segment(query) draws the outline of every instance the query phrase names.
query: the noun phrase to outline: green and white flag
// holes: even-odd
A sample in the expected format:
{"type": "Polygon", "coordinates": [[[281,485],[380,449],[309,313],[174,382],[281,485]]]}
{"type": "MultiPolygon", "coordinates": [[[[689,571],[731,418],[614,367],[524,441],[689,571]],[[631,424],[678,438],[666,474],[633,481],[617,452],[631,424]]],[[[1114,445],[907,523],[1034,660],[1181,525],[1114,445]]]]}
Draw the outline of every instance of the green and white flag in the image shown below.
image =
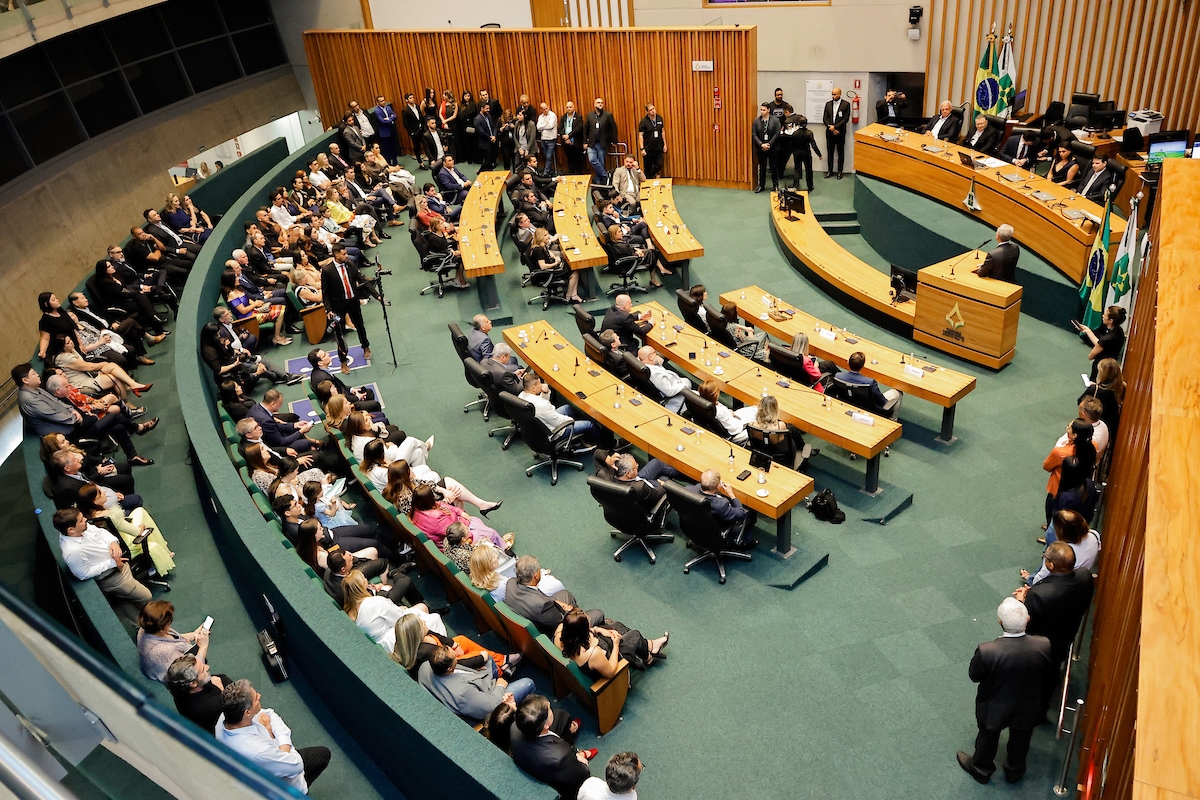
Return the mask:
{"type": "Polygon", "coordinates": [[[975,190],[976,178],[973,172],[968,194],[963,201],[967,209],[973,212],[977,212],[982,209],[977,200],[975,190]]]}
{"type": "Polygon", "coordinates": [[[996,114],[1007,118],[1014,112],[1012,105],[1014,101],[1016,92],[1016,63],[1012,48],[1013,38],[1010,25],[1008,33],[1003,39],[1003,46],[999,55],[998,66],[999,77],[998,81],[999,91],[999,97],[996,108],[996,114]]]}
{"type": "Polygon", "coordinates": [[[1138,215],[1138,198],[1133,198],[1130,203],[1131,207],[1128,223],[1114,262],[1105,306],[1115,305],[1124,308],[1128,316],[1131,311],[1132,291],[1137,269],[1140,264],[1137,221],[1138,215]]]}

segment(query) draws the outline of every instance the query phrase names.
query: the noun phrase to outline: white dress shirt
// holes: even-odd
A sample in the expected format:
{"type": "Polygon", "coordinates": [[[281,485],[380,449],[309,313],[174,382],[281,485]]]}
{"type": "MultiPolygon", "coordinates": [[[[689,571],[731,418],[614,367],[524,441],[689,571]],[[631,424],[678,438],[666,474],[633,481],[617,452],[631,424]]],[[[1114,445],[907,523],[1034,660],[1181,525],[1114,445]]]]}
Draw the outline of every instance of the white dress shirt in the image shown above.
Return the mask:
{"type": "Polygon", "coordinates": [[[667,398],[673,397],[679,394],[683,389],[690,388],[691,384],[689,380],[671,371],[660,365],[647,365],[649,370],[651,383],[667,398]]]}
{"type": "Polygon", "coordinates": [[[215,727],[216,739],[304,794],[308,794],[308,785],[305,779],[303,761],[298,751],[292,743],[291,730],[272,709],[262,709],[268,715],[274,736],[263,726],[256,715],[252,724],[230,730],[225,727],[224,713],[219,717],[215,727]],[[290,751],[281,750],[282,745],[291,747],[290,751]]]}
{"type": "Polygon", "coordinates": [[[359,605],[355,623],[386,651],[391,653],[395,645],[395,625],[403,617],[416,614],[423,620],[430,631],[445,636],[446,630],[439,614],[423,613],[411,608],[397,605],[385,596],[374,596],[364,599],[359,605]]]}
{"type": "Polygon", "coordinates": [[[951,118],[949,117],[939,117],[930,130],[929,133],[932,137],[937,138],[943,124],[951,118]]]}
{"type": "Polygon", "coordinates": [[[539,115],[536,124],[541,140],[546,141],[554,141],[557,137],[557,115],[552,110],[548,110],[546,113],[539,115]]]}
{"type": "Polygon", "coordinates": [[[637,800],[636,788],[625,793],[617,794],[612,792],[603,778],[593,776],[588,778],[581,786],[577,796],[578,800],[637,800]]]}
{"type": "Polygon", "coordinates": [[[574,419],[558,412],[556,408],[542,395],[536,395],[522,391],[518,397],[529,402],[534,406],[536,417],[551,431],[566,422],[574,419]]]}
{"type": "Polygon", "coordinates": [[[287,229],[293,226],[298,218],[290,214],[286,207],[282,206],[272,205],[269,211],[270,218],[283,229],[287,229]]]}
{"type": "Polygon", "coordinates": [[[368,116],[364,111],[360,110],[355,116],[356,121],[358,122],[359,130],[364,140],[373,135],[375,131],[368,116]]]}
{"type": "Polygon", "coordinates": [[[109,546],[118,540],[110,533],[89,523],[81,536],[77,537],[60,533],[59,542],[63,558],[70,571],[79,580],[88,580],[99,576],[117,567],[117,562],[112,557],[109,546]]]}

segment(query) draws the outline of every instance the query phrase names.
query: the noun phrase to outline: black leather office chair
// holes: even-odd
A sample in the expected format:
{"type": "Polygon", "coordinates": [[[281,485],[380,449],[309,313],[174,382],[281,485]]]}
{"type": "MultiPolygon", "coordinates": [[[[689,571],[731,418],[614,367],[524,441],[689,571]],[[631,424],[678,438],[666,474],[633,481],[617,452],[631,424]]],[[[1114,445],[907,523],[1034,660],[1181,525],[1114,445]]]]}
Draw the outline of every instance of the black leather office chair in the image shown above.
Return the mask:
{"type": "Polygon", "coordinates": [[[624,551],[637,543],[643,548],[652,564],[656,563],[656,555],[649,543],[674,541],[674,535],[660,532],[670,507],[666,495],[662,497],[653,509],[647,510],[631,496],[631,484],[607,480],[591,475],[587,480],[591,494],[603,510],[604,518],[614,528],[609,534],[614,538],[622,534],[628,537],[613,554],[614,561],[621,562],[624,551]]]}
{"type": "Polygon", "coordinates": [[[716,418],[716,407],[714,403],[701,396],[696,392],[690,389],[682,389],[681,394],[684,399],[684,406],[688,418],[699,425],[723,438],[728,438],[728,434],[716,418]]]}
{"type": "Polygon", "coordinates": [[[613,251],[606,235],[603,231],[598,234],[598,238],[608,258],[608,264],[602,269],[603,273],[615,275],[620,278],[620,282],[611,284],[605,294],[610,296],[616,294],[628,294],[632,292],[648,293],[648,288],[640,285],[635,276],[639,270],[650,268],[644,259],[634,255],[620,256],[613,251]]]}
{"type": "Polygon", "coordinates": [[[810,387],[814,385],[816,381],[804,370],[803,357],[792,352],[789,348],[773,343],[768,343],[767,347],[770,355],[770,365],[773,370],[790,379],[798,382],[805,386],[810,387]]]}
{"type": "Polygon", "coordinates": [[[499,397],[500,403],[535,456],[545,459],[526,469],[526,475],[531,478],[534,471],[546,466],[550,467],[552,485],[557,485],[559,465],[573,466],[582,472],[584,463],[563,457],[585,451],[589,448],[581,450],[577,447],[577,440],[572,431],[574,420],[567,420],[551,431],[538,419],[533,404],[507,392],[500,392],[499,397]]]}
{"type": "Polygon", "coordinates": [[[1091,110],[1099,101],[1099,94],[1077,92],[1072,95],[1071,104],[1065,114],[1064,120],[1068,127],[1075,129],[1085,127],[1088,123],[1091,110]]]}
{"type": "Polygon", "coordinates": [[[752,561],[750,554],[737,551],[724,549],[729,528],[725,527],[712,515],[709,497],[668,482],[663,484],[669,500],[679,517],[681,534],[689,541],[689,547],[699,550],[699,555],[686,563],[683,570],[686,575],[697,564],[711,559],[716,563],[720,584],[726,583],[725,559],[752,561]]]}
{"type": "Polygon", "coordinates": [[[1113,193],[1114,200],[1121,191],[1127,176],[1127,166],[1114,159],[1108,159],[1107,164],[1107,168],[1112,171],[1114,176],[1113,183],[1115,186],[1113,193]]]}
{"type": "Polygon", "coordinates": [[[581,304],[574,304],[572,307],[573,317],[578,330],[582,334],[595,334],[596,330],[596,324],[595,319],[581,304]]]}
{"type": "Polygon", "coordinates": [[[584,333],[582,336],[584,346],[584,350],[586,357],[591,359],[596,369],[604,369],[606,365],[605,362],[605,349],[596,336],[591,333],[584,333]]]}
{"type": "Polygon", "coordinates": [[[452,339],[452,343],[458,356],[464,365],[464,376],[469,385],[476,389],[478,394],[478,399],[465,405],[463,409],[466,414],[476,406],[482,406],[483,416],[485,421],[489,420],[490,414],[487,401],[487,397],[482,388],[476,381],[471,370],[467,368],[466,361],[471,358],[469,351],[467,338],[456,323],[452,322],[448,324],[452,339]]]}
{"type": "Polygon", "coordinates": [[[1088,144],[1078,141],[1072,141],[1068,146],[1074,155],[1083,162],[1081,169],[1087,165],[1095,154],[1096,149],[1094,145],[1088,144]]]}
{"type": "Polygon", "coordinates": [[[699,304],[695,302],[687,289],[676,289],[675,293],[679,312],[685,323],[695,328],[702,333],[708,333],[709,325],[698,315],[699,304]]]}
{"type": "Polygon", "coordinates": [[[1132,154],[1140,152],[1145,148],[1145,139],[1140,129],[1130,126],[1125,129],[1122,139],[1120,151],[1123,154],[1132,154]]]}
{"type": "MultiPolygon", "coordinates": [[[[429,285],[420,291],[421,296],[435,289],[441,299],[447,286],[446,277],[457,271],[458,265],[456,258],[452,252],[438,253],[431,251],[426,241],[424,233],[418,230],[415,218],[410,223],[410,238],[414,247],[419,254],[421,270],[433,274],[436,278],[430,281],[429,285]]],[[[448,284],[452,288],[457,288],[452,284],[448,284]]]]}
{"type": "Polygon", "coordinates": [[[1007,122],[1007,118],[996,115],[988,114],[983,114],[990,127],[994,128],[1001,134],[1003,134],[1006,128],[1007,122]]]}
{"type": "Polygon", "coordinates": [[[778,431],[768,431],[753,425],[746,425],[749,448],[753,451],[765,454],[770,457],[772,461],[794,470],[799,468],[801,459],[790,431],[786,430],[778,431]]]}
{"type": "Polygon", "coordinates": [[[1049,104],[1041,122],[1043,128],[1063,122],[1066,106],[1062,101],[1054,101],[1049,104]]]}
{"type": "Polygon", "coordinates": [[[728,323],[719,310],[714,308],[706,302],[704,305],[707,317],[709,330],[709,336],[724,346],[744,356],[757,360],[761,345],[761,341],[752,341],[739,347],[736,339],[733,334],[728,328],[728,323]]]}
{"type": "MultiPolygon", "coordinates": [[[[511,421],[507,410],[500,401],[500,396],[509,394],[497,388],[492,379],[491,373],[486,370],[475,360],[470,358],[464,361],[464,366],[469,372],[472,378],[483,390],[488,400],[487,407],[489,414],[494,412],[504,419],[511,421]]],[[[493,437],[498,433],[508,433],[502,444],[502,450],[507,450],[513,440],[520,434],[516,425],[508,425],[489,430],[488,437],[493,437]]]]}
{"type": "MultiPolygon", "coordinates": [[[[843,381],[834,375],[825,389],[827,395],[872,414],[879,416],[889,416],[876,408],[874,394],[870,386],[843,381]]],[[[885,448],[884,453],[885,458],[890,455],[890,446],[885,448]]],[[[851,460],[856,460],[856,454],[850,453],[851,460]]]]}
{"type": "Polygon", "coordinates": [[[528,306],[538,302],[542,302],[544,312],[552,302],[567,304],[571,303],[566,294],[570,274],[565,274],[556,270],[542,270],[531,264],[524,258],[528,270],[527,274],[523,279],[523,285],[530,285],[543,289],[540,294],[526,301],[528,306]]]}
{"type": "Polygon", "coordinates": [[[622,355],[628,370],[628,374],[625,381],[652,401],[659,403],[663,403],[664,396],[651,381],[649,368],[631,353],[625,351],[622,355]]]}

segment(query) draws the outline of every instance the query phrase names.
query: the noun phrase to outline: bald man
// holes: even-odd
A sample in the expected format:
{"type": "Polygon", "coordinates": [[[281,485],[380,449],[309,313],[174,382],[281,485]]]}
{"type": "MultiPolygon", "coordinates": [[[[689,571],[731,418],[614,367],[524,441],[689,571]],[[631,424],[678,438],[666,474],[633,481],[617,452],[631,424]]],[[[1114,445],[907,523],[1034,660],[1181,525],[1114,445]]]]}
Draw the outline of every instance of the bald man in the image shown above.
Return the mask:
{"type": "Polygon", "coordinates": [[[843,178],[844,154],[847,127],[849,123],[851,109],[849,103],[842,100],[842,88],[833,88],[831,95],[831,100],[824,105],[823,122],[826,128],[826,135],[828,166],[825,178],[831,177],[835,171],[838,179],[843,178]]]}

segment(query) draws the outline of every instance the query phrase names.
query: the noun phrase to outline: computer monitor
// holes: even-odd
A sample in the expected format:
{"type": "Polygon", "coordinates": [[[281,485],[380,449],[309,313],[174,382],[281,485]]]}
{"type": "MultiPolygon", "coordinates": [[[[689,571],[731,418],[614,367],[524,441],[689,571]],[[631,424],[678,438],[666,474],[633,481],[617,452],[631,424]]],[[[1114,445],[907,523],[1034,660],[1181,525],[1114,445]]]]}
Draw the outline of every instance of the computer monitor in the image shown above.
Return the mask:
{"type": "Polygon", "coordinates": [[[1191,141],[1190,130],[1176,129],[1174,130],[1162,131],[1146,136],[1146,142],[1148,146],[1157,142],[1178,141],[1184,142],[1185,146],[1191,141]]]}
{"type": "Polygon", "coordinates": [[[1112,130],[1124,126],[1126,122],[1127,110],[1100,110],[1092,109],[1089,113],[1089,127],[1099,130],[1112,130]]]}
{"type": "Polygon", "coordinates": [[[1191,158],[1195,159],[1200,157],[1200,140],[1193,145],[1191,153],[1191,158]]]}
{"type": "Polygon", "coordinates": [[[1024,107],[1027,96],[1027,90],[1020,90],[1015,96],[1010,110],[1014,113],[1019,111],[1024,107]]]}
{"type": "Polygon", "coordinates": [[[917,289],[918,276],[916,271],[907,269],[891,263],[890,268],[890,281],[892,289],[899,295],[915,296],[917,289]]]}
{"type": "Polygon", "coordinates": [[[1153,142],[1149,146],[1147,164],[1157,164],[1168,158],[1186,158],[1188,154],[1188,144],[1186,140],[1166,140],[1153,142]]]}

